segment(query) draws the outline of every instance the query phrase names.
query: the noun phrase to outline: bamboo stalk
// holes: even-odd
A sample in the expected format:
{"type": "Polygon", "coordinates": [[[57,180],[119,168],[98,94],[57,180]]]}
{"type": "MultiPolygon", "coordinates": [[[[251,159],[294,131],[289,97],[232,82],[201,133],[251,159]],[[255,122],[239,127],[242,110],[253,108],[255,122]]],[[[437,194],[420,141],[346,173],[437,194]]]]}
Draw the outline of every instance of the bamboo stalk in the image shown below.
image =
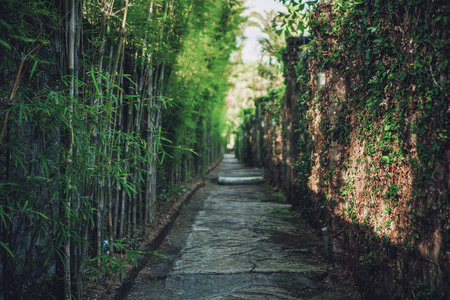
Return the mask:
{"type": "Polygon", "coordinates": [[[152,132],[152,127],[151,118],[153,102],[153,86],[154,78],[153,74],[152,61],[150,61],[149,71],[148,86],[149,86],[148,90],[147,119],[147,138],[146,143],[147,141],[147,147],[146,151],[147,151],[146,157],[148,157],[148,168],[146,174],[145,195],[144,216],[144,220],[147,224],[150,220],[149,217],[151,190],[152,188],[150,184],[151,174],[150,170],[151,162],[151,154],[152,132]]]}
{"type": "Polygon", "coordinates": [[[109,196],[108,201],[108,217],[109,237],[109,246],[110,244],[109,250],[111,254],[114,252],[113,246],[114,244],[114,237],[112,221],[112,202],[113,200],[111,188],[111,179],[109,176],[108,180],[108,184],[109,188],[108,195],[109,196]]]}
{"type": "MultiPolygon", "coordinates": [[[[10,104],[16,102],[14,101],[17,90],[20,80],[22,74],[22,70],[25,62],[25,57],[23,57],[19,65],[18,69],[16,73],[15,81],[14,82],[12,91],[10,95],[9,100],[10,104]]],[[[2,142],[5,135],[8,120],[10,111],[8,110],[5,114],[5,115],[1,132],[0,137],[0,149],[3,145],[2,142]]]]}

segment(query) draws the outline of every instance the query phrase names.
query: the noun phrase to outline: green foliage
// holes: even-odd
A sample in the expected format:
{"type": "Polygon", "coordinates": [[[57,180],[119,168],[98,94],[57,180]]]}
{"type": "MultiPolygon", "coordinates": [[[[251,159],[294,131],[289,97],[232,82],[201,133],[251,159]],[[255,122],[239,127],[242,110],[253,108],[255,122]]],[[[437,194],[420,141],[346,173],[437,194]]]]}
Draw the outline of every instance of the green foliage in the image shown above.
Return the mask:
{"type": "MultiPolygon", "coordinates": [[[[118,138],[141,151],[145,146],[145,141],[133,133],[129,134],[112,130],[105,133],[102,129],[104,125],[111,122],[114,111],[113,106],[105,105],[94,107],[86,104],[91,99],[112,96],[106,94],[86,93],[84,99],[70,97],[67,93],[45,88],[28,101],[24,101],[11,106],[10,113],[11,119],[17,121],[16,126],[10,126],[9,133],[14,139],[10,138],[2,149],[10,157],[9,161],[2,160],[2,168],[6,177],[2,178],[3,184],[0,190],[0,199],[6,200],[1,211],[5,233],[11,234],[8,252],[20,253],[22,235],[27,234],[33,246],[40,248],[46,257],[42,262],[30,264],[29,256],[17,255],[14,259],[15,268],[21,272],[21,279],[25,282],[33,282],[34,273],[26,270],[30,268],[38,269],[49,275],[55,256],[62,256],[61,246],[71,236],[74,243],[82,247],[87,246],[75,228],[67,224],[74,224],[86,229],[95,224],[94,217],[99,208],[93,198],[85,194],[92,180],[103,182],[108,181],[125,189],[129,193],[136,193],[137,182],[145,170],[138,170],[137,180],[124,180],[127,176],[123,163],[114,159],[114,154],[123,150],[118,138]],[[12,219],[18,216],[34,224],[27,232],[20,231],[16,232],[11,226],[17,222],[12,219]],[[111,152],[95,150],[108,143],[111,152]],[[67,214],[61,215],[61,208],[67,208],[67,214]],[[91,133],[99,132],[96,139],[91,133]],[[96,158],[92,156],[93,152],[97,152],[96,158]],[[78,204],[72,208],[75,199],[78,204]],[[62,137],[61,132],[68,134],[62,137]]],[[[73,78],[67,77],[60,83],[69,85],[73,78]]],[[[20,285],[21,281],[16,278],[16,284],[20,285]]],[[[146,157],[135,157],[141,161],[146,157]]],[[[76,82],[81,86],[83,82],[76,82]]]]}
{"type": "MultiPolygon", "coordinates": [[[[256,12],[252,12],[249,17],[258,21],[250,21],[248,26],[253,26],[258,28],[267,35],[267,38],[261,38],[259,42],[262,48],[261,56],[269,59],[268,65],[276,64],[281,65],[282,63],[282,51],[285,47],[286,41],[285,35],[277,30],[278,19],[274,10],[269,12],[265,12],[265,16],[262,15],[256,12]]],[[[262,62],[259,64],[264,65],[264,63],[262,62]]]]}
{"type": "MultiPolygon", "coordinates": [[[[448,72],[448,60],[442,35],[449,19],[442,16],[450,10],[448,5],[434,5],[436,17],[431,19],[424,16],[425,11],[415,10],[420,1],[415,3],[398,1],[371,1],[365,4],[351,1],[335,1],[332,13],[335,20],[332,24],[326,23],[325,14],[311,22],[311,27],[317,37],[323,38],[330,35],[336,36],[337,40],[335,45],[313,43],[312,59],[317,63],[317,69],[326,69],[332,66],[341,72],[359,78],[349,91],[348,100],[358,117],[358,137],[364,142],[366,154],[378,160],[380,167],[384,169],[394,164],[400,164],[405,161],[410,145],[407,140],[408,135],[417,134],[418,158],[410,158],[410,162],[416,171],[416,183],[421,185],[431,178],[436,158],[442,156],[443,141],[447,139],[447,115],[439,112],[446,109],[447,97],[445,88],[448,84],[448,76],[441,76],[448,72]],[[407,33],[411,38],[409,44],[402,43],[402,35],[395,33],[405,29],[399,21],[398,11],[410,17],[409,24],[419,24],[409,29],[407,33]],[[412,123],[411,116],[414,107],[418,107],[419,118],[412,123]],[[382,18],[376,16],[387,16],[382,18]]],[[[331,138],[345,145],[348,141],[349,124],[345,120],[345,113],[339,116],[338,125],[330,130],[331,138]]],[[[386,201],[391,202],[398,196],[391,185],[386,196],[386,201]]],[[[325,97],[318,101],[326,101],[325,97]]]]}
{"type": "Polygon", "coordinates": [[[173,99],[172,105],[167,111],[163,120],[164,130],[174,146],[185,145],[194,152],[188,152],[183,149],[166,145],[165,150],[174,159],[167,162],[164,167],[167,172],[176,172],[178,167],[185,171],[183,177],[187,179],[196,171],[201,171],[207,164],[212,162],[221,155],[225,141],[223,135],[226,128],[225,110],[226,106],[225,97],[228,89],[229,61],[232,51],[236,50],[235,40],[240,33],[239,24],[244,20],[239,16],[243,8],[236,3],[224,1],[218,5],[208,2],[198,2],[196,11],[190,24],[190,32],[185,38],[184,44],[181,50],[178,62],[175,67],[169,83],[168,93],[173,99]],[[208,146],[215,148],[208,150],[208,146]],[[192,155],[195,152],[201,155],[192,155]]]}
{"type": "MultiPolygon", "coordinates": [[[[412,104],[418,104],[421,117],[412,126],[412,132],[420,136],[419,157],[422,162],[430,161],[442,148],[439,132],[446,132],[445,117],[431,118],[431,116],[440,116],[438,112],[444,109],[446,98],[444,87],[448,78],[440,77],[441,83],[435,80],[437,74],[447,69],[448,64],[444,48],[444,42],[439,35],[440,30],[444,29],[447,23],[446,18],[436,18],[437,22],[422,18],[411,10],[417,4],[383,1],[372,1],[368,6],[352,2],[336,1],[335,6],[336,22],[331,26],[325,26],[317,19],[311,26],[320,35],[339,33],[337,42],[338,50],[332,55],[320,56],[318,51],[314,52],[320,68],[325,68],[332,63],[343,71],[359,75],[361,79],[358,85],[351,90],[349,100],[360,113],[361,138],[366,140],[366,151],[371,155],[378,151],[383,153],[381,161],[382,165],[392,164],[402,158],[404,150],[396,154],[392,153],[392,145],[403,139],[403,132],[411,128],[405,128],[406,120],[412,104]],[[388,41],[388,33],[382,19],[373,18],[373,14],[386,13],[395,28],[399,27],[393,12],[404,5],[407,14],[411,16],[410,23],[417,22],[420,26],[412,28],[410,34],[412,38],[409,46],[401,42],[398,35],[394,41],[388,41]],[[431,51],[430,42],[437,46],[432,49],[430,60],[425,61],[421,51],[407,50],[422,47],[431,51]],[[373,126],[382,118],[385,125],[379,128],[373,126]],[[429,139],[431,126],[437,129],[435,135],[429,139]],[[375,142],[372,138],[381,134],[381,140],[375,142]],[[430,32],[432,26],[434,33],[430,32]],[[353,20],[359,20],[356,24],[353,20]],[[426,33],[427,39],[423,38],[426,33]]],[[[427,176],[431,166],[422,163],[423,173],[419,177],[427,176]]],[[[438,8],[440,14],[449,10],[448,5],[438,8]]],[[[322,43],[317,50],[323,49],[328,46],[322,43]]]]}
{"type": "MultiPolygon", "coordinates": [[[[364,146],[362,158],[356,157],[353,163],[356,169],[362,167],[365,172],[365,196],[354,203],[349,202],[346,210],[348,218],[352,219],[356,230],[362,227],[364,236],[373,231],[371,224],[380,223],[378,218],[382,217],[382,224],[375,228],[374,236],[394,231],[406,249],[426,238],[427,231],[438,229],[444,237],[448,228],[448,221],[436,221],[445,217],[448,206],[437,199],[442,198],[448,199],[448,188],[442,182],[442,168],[446,160],[444,143],[448,143],[448,88],[449,84],[448,49],[448,27],[450,6],[443,1],[386,1],[382,0],[364,1],[336,1],[329,3],[319,3],[310,24],[313,41],[310,47],[312,70],[327,72],[334,88],[336,75],[344,81],[345,98],[334,100],[342,108],[335,119],[329,121],[331,91],[317,91],[316,106],[322,115],[320,126],[327,145],[332,141],[343,147],[353,147],[357,142],[364,146]],[[354,206],[371,212],[365,216],[368,228],[354,222],[353,214],[354,206]],[[414,170],[414,186],[404,186],[408,182],[394,170],[414,170]],[[409,200],[403,191],[410,191],[416,189],[409,200]],[[423,208],[423,203],[434,203],[429,208],[423,208]],[[350,142],[355,133],[358,140],[350,142]],[[440,190],[433,195],[428,190],[440,190]],[[403,201],[409,207],[403,211],[403,201]]],[[[373,240],[363,242],[368,250],[361,257],[361,265],[381,264],[383,259],[395,257],[395,246],[388,238],[375,245],[373,240]],[[380,253],[379,258],[372,255],[378,248],[380,253]]],[[[330,190],[330,178],[324,175],[322,182],[330,190]]],[[[341,189],[341,193],[347,193],[348,183],[341,189]]],[[[321,160],[321,166],[326,166],[329,159],[321,160]]],[[[324,146],[321,153],[328,154],[328,148],[324,146]]],[[[343,168],[348,176],[348,168],[343,168]]]]}
{"type": "Polygon", "coordinates": [[[397,205],[396,201],[399,196],[398,193],[400,187],[395,184],[391,184],[393,185],[390,185],[386,193],[385,194],[385,199],[386,203],[390,203],[396,205],[397,205]]]}
{"type": "MultiPolygon", "coordinates": [[[[237,129],[236,132],[235,145],[235,149],[234,149],[236,157],[247,164],[251,164],[252,160],[251,153],[251,148],[252,142],[254,142],[249,134],[252,127],[252,121],[255,117],[255,109],[251,108],[242,110],[239,116],[241,123],[237,129]]],[[[258,98],[262,100],[266,98],[258,98]]]]}
{"type": "Polygon", "coordinates": [[[414,300],[424,300],[435,299],[437,296],[436,286],[430,286],[423,282],[421,282],[417,284],[416,288],[418,292],[417,293],[414,298],[414,300]]]}
{"type": "Polygon", "coordinates": [[[364,255],[360,257],[360,265],[364,267],[364,271],[368,276],[372,275],[372,273],[374,270],[376,265],[375,264],[374,253],[372,252],[369,253],[364,255]]]}
{"type": "Polygon", "coordinates": [[[279,33],[284,35],[287,37],[293,36],[304,35],[309,31],[308,24],[311,16],[309,12],[311,10],[314,8],[318,1],[318,0],[309,1],[299,0],[277,0],[285,5],[288,9],[288,13],[279,12],[278,16],[281,21],[281,25],[278,31],[279,33]]]}
{"type": "Polygon", "coordinates": [[[310,79],[310,74],[308,70],[308,55],[303,55],[298,63],[296,67],[296,74],[299,74],[298,81],[302,88],[299,92],[300,96],[297,101],[298,112],[299,120],[297,129],[298,137],[297,147],[299,155],[299,157],[294,166],[294,170],[298,179],[298,189],[297,194],[299,197],[297,206],[301,209],[308,215],[312,214],[315,210],[311,203],[308,184],[308,179],[311,174],[311,170],[313,163],[311,157],[313,146],[311,142],[310,131],[309,127],[310,121],[310,117],[308,113],[311,103],[311,90],[308,83],[310,79]]]}
{"type": "Polygon", "coordinates": [[[146,231],[140,229],[155,221],[159,209],[165,206],[156,201],[179,196],[186,182],[202,175],[202,171],[222,154],[227,66],[230,54],[234,49],[240,21],[241,3],[234,1],[179,1],[167,0],[145,1],[89,1],[71,0],[65,5],[46,0],[32,1],[8,0],[1,4],[0,27],[1,84],[0,103],[0,229],[0,255],[5,281],[4,298],[80,297],[82,281],[94,273],[102,278],[125,274],[125,265],[135,262],[142,254],[139,237],[146,231]],[[110,256],[102,253],[102,241],[108,236],[116,252],[110,256]],[[157,198],[156,189],[169,193],[157,198]]]}

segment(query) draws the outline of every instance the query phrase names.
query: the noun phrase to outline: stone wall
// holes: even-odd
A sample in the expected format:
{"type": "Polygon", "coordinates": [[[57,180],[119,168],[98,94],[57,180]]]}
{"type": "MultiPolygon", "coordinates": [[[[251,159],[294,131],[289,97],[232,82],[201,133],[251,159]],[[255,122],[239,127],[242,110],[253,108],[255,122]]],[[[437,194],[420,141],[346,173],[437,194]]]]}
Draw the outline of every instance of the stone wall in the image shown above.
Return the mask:
{"type": "Polygon", "coordinates": [[[285,55],[285,74],[286,92],[280,104],[271,96],[256,101],[257,111],[255,124],[263,124],[258,128],[252,128],[261,136],[264,155],[255,155],[258,159],[256,164],[264,166],[268,181],[283,189],[289,202],[315,224],[327,227],[332,244],[332,259],[346,261],[355,274],[366,297],[374,299],[443,299],[449,297],[450,243],[449,205],[448,198],[450,155],[448,139],[449,126],[448,85],[448,60],[445,60],[448,31],[440,22],[438,16],[445,13],[439,1],[416,7],[397,1],[368,1],[374,12],[370,14],[365,7],[340,3],[337,7],[331,2],[321,3],[313,14],[311,25],[313,39],[306,54],[301,49],[301,39],[295,38],[289,39],[285,55]],[[319,77],[325,78],[326,85],[319,85],[319,77]],[[428,28],[424,37],[418,28],[428,28]],[[434,20],[426,19],[433,14],[434,20]]]}

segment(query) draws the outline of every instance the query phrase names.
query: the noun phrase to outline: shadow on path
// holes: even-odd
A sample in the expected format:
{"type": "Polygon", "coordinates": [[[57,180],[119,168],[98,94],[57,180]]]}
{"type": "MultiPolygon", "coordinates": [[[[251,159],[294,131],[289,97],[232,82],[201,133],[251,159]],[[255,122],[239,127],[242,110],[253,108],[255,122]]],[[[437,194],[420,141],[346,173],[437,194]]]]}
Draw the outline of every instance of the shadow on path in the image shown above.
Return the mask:
{"type": "Polygon", "coordinates": [[[245,177],[262,177],[261,170],[247,168],[237,162],[233,156],[227,155],[219,167],[210,174],[206,187],[197,192],[188,206],[184,207],[173,228],[157,252],[168,258],[154,256],[139,274],[127,299],[335,299],[349,299],[348,289],[336,283],[331,283],[328,275],[331,267],[317,253],[322,253],[322,243],[300,219],[297,215],[291,212],[281,196],[273,193],[270,186],[263,184],[239,184],[240,178],[245,183],[245,177]],[[218,185],[219,178],[234,178],[233,185],[218,185]]]}

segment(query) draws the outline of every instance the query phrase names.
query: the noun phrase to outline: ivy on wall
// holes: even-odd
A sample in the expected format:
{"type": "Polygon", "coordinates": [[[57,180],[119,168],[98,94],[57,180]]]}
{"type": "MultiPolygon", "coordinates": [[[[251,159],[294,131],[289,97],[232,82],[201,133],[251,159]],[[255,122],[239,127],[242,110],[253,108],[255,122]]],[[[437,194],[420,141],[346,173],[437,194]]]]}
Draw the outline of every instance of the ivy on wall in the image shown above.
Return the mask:
{"type": "MultiPolygon", "coordinates": [[[[343,212],[343,218],[356,229],[348,229],[347,234],[356,234],[353,247],[360,255],[360,262],[375,279],[388,270],[381,265],[388,263],[389,259],[402,261],[411,256],[424,255],[438,264],[425,266],[437,273],[432,279],[421,276],[420,263],[404,266],[403,289],[393,286],[385,288],[385,293],[398,293],[403,296],[411,290],[422,291],[426,285],[431,291],[439,287],[443,293],[444,260],[448,252],[449,213],[447,172],[444,167],[448,162],[448,68],[448,21],[449,6],[444,3],[425,1],[335,1],[321,4],[313,14],[311,26],[315,39],[310,50],[314,73],[325,72],[327,81],[327,90],[315,90],[312,107],[317,109],[320,116],[321,148],[313,150],[321,156],[322,191],[325,195],[325,203],[335,219],[336,213],[343,212]],[[430,250],[421,251],[424,247],[430,250]]],[[[393,272],[402,272],[396,267],[392,267],[393,272]]]]}
{"type": "MultiPolygon", "coordinates": [[[[296,196],[293,203],[316,223],[328,227],[335,244],[334,249],[345,248],[345,257],[361,281],[361,286],[368,298],[389,295],[394,297],[423,299],[448,295],[450,210],[448,197],[449,159],[448,135],[449,131],[449,46],[448,35],[450,6],[444,1],[388,1],[382,0],[360,1],[337,1],[319,2],[310,17],[311,44],[297,48],[298,53],[306,52],[296,64],[298,91],[296,95],[296,139],[298,155],[294,163],[296,196]],[[327,83],[319,87],[319,77],[327,83]]],[[[270,112],[274,120],[286,118],[289,99],[284,99],[282,104],[270,112]]],[[[278,124],[265,123],[261,135],[270,136],[278,124]]],[[[286,150],[293,135],[283,134],[283,146],[286,150]]],[[[281,169],[272,172],[286,172],[290,164],[285,160],[281,169]]],[[[270,161],[267,157],[261,163],[269,169],[270,161]]],[[[284,121],[282,130],[288,130],[289,120],[284,121]]],[[[285,68],[285,79],[292,75],[285,68]]],[[[335,259],[344,252],[336,251],[335,259]]]]}

